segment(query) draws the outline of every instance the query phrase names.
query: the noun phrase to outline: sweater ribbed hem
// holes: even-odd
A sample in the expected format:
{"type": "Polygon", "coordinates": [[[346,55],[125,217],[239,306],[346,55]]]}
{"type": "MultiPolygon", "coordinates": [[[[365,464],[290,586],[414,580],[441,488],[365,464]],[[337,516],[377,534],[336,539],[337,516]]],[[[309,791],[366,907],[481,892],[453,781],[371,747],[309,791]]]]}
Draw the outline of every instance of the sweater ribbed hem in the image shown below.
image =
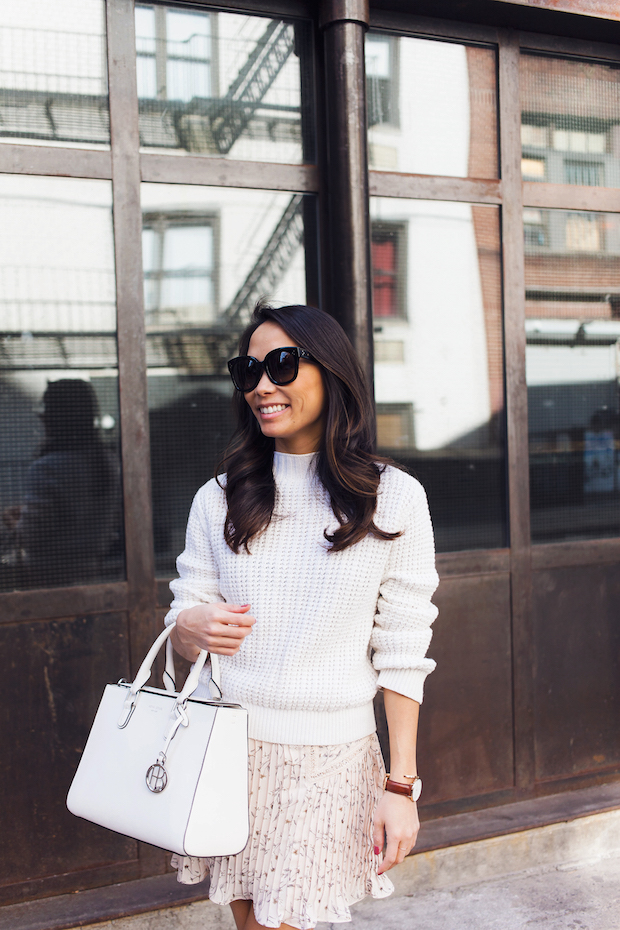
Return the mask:
{"type": "Polygon", "coordinates": [[[408,697],[416,701],[421,704],[423,700],[423,687],[425,679],[430,672],[418,669],[385,668],[380,670],[378,680],[378,686],[384,689],[393,691],[408,697]]]}
{"type": "Polygon", "coordinates": [[[249,711],[249,736],[254,739],[284,744],[301,745],[332,745],[355,741],[373,733],[376,728],[373,703],[335,711],[287,710],[248,704],[241,700],[242,705],[249,711]]]}

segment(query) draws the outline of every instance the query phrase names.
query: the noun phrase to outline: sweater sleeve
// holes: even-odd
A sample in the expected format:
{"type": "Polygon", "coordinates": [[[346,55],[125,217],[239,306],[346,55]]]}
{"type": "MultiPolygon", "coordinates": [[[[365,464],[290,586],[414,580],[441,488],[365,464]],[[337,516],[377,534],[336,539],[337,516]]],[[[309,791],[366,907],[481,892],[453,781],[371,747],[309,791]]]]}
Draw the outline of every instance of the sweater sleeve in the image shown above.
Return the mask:
{"type": "Polygon", "coordinates": [[[374,651],[373,664],[378,673],[378,687],[400,693],[422,703],[424,678],[435,668],[436,663],[426,655],[432,634],[431,625],[438,612],[431,599],[439,580],[436,572],[433,534],[425,492],[419,482],[408,478],[407,489],[397,488],[403,502],[402,535],[391,542],[391,552],[380,588],[374,627],[370,643],[374,651]]]}
{"type": "Polygon", "coordinates": [[[177,569],[179,576],[169,584],[174,597],[169,611],[164,620],[166,626],[172,624],[182,610],[204,603],[224,601],[219,589],[219,576],[209,531],[209,498],[220,490],[217,486],[213,489],[210,482],[197,492],[193,502],[187,524],[185,548],[177,560],[177,569]]]}

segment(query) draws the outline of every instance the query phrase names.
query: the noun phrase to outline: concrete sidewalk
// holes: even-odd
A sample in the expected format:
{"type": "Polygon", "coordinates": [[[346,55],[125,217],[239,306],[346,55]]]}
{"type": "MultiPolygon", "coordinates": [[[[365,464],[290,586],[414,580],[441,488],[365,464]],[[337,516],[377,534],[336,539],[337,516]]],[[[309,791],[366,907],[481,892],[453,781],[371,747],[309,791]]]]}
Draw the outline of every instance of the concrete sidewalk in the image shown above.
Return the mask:
{"type": "MultiPolygon", "coordinates": [[[[354,907],[351,924],[319,924],[319,928],[365,930],[540,930],[620,930],[620,809],[551,825],[413,855],[391,873],[397,890],[391,898],[375,901],[369,898],[354,907]]],[[[235,930],[229,909],[202,901],[183,906],[93,925],[88,930],[235,930]]]]}

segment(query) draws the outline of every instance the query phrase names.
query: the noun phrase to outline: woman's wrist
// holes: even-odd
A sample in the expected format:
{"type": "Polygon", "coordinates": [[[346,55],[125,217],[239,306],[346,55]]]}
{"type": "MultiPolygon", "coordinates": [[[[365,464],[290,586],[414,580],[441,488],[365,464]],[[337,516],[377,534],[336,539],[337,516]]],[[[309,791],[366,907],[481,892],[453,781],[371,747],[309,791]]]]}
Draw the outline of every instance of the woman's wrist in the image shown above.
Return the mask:
{"type": "Polygon", "coordinates": [[[183,627],[179,625],[179,619],[189,611],[183,609],[177,617],[177,624],[171,634],[171,639],[174,649],[182,656],[190,662],[194,662],[200,653],[200,647],[183,636],[183,627]]]}

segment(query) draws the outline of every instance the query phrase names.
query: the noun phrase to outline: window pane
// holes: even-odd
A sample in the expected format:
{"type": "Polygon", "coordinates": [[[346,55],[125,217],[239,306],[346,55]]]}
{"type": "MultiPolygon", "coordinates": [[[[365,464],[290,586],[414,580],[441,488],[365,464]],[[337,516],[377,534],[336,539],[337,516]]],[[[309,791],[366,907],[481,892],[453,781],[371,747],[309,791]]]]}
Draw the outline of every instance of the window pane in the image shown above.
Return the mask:
{"type": "Polygon", "coordinates": [[[386,198],[371,198],[371,216],[373,247],[375,316],[375,380],[379,451],[396,459],[421,480],[427,490],[439,552],[506,546],[505,455],[499,218],[497,207],[386,198]],[[398,297],[390,296],[394,277],[398,297]],[[400,301],[398,313],[392,312],[394,300],[400,301]]]}
{"type": "Polygon", "coordinates": [[[618,386],[620,382],[620,288],[617,271],[620,252],[620,217],[615,215],[554,210],[526,211],[526,317],[532,537],[535,543],[612,536],[620,534],[620,427],[618,386]],[[536,227],[544,232],[539,239],[527,233],[527,214],[535,214],[536,227]]]}
{"type": "Polygon", "coordinates": [[[522,169],[525,180],[574,185],[620,187],[620,69],[616,66],[526,54],[521,57],[522,169]]]}
{"type": "Polygon", "coordinates": [[[258,297],[265,295],[281,304],[306,303],[306,256],[303,242],[311,260],[309,267],[316,266],[316,244],[312,244],[316,218],[314,197],[295,194],[157,184],[142,184],[143,219],[148,245],[145,264],[145,286],[152,302],[147,302],[147,341],[156,563],[159,575],[173,575],[176,556],[183,550],[186,520],[195,491],[212,476],[214,467],[232,430],[230,403],[232,387],[225,362],[236,354],[238,337],[258,297]]]}
{"type": "Polygon", "coordinates": [[[193,12],[169,9],[159,6],[136,6],[136,39],[141,146],[189,151],[193,153],[240,159],[289,163],[311,162],[315,160],[311,64],[311,32],[307,23],[272,20],[264,17],[214,12],[193,12]]]}
{"type": "Polygon", "coordinates": [[[0,139],[44,140],[48,142],[97,144],[106,146],[109,142],[109,122],[105,30],[105,0],[21,0],[13,3],[7,2],[0,5],[0,139]]]}
{"type": "Polygon", "coordinates": [[[366,38],[366,60],[369,158],[371,169],[447,176],[493,178],[498,177],[496,85],[496,58],[494,50],[423,39],[400,37],[369,33],[366,38]]]}
{"type": "Polygon", "coordinates": [[[115,290],[110,183],[103,181],[0,175],[0,199],[3,222],[0,226],[0,388],[0,482],[0,590],[119,580],[125,578],[121,499],[115,290]]]}

